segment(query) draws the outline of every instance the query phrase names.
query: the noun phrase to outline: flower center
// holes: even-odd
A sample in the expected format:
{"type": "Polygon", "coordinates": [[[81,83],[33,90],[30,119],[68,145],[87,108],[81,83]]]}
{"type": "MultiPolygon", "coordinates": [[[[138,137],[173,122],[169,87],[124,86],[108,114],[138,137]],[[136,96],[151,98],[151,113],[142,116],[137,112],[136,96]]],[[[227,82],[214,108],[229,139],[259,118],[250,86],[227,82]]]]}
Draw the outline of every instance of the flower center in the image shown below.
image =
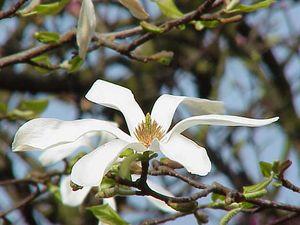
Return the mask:
{"type": "Polygon", "coordinates": [[[164,131],[160,125],[154,120],[153,121],[151,117],[149,112],[147,114],[144,121],[139,124],[136,128],[134,134],[139,141],[140,142],[145,146],[148,148],[151,144],[154,139],[156,138],[159,140],[161,140],[162,139],[164,135],[164,131]]]}

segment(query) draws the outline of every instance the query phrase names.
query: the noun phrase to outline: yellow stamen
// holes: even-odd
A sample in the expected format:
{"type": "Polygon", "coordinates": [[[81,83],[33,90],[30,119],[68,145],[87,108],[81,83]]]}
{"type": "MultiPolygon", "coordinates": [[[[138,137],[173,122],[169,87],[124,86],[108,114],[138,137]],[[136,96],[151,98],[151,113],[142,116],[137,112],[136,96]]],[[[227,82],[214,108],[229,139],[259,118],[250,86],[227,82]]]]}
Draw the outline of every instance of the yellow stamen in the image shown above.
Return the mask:
{"type": "Polygon", "coordinates": [[[149,113],[147,113],[147,114],[144,121],[137,126],[134,133],[136,137],[144,146],[149,147],[154,139],[156,138],[159,140],[161,140],[163,138],[164,134],[164,132],[161,126],[154,120],[153,121],[149,113]]]}

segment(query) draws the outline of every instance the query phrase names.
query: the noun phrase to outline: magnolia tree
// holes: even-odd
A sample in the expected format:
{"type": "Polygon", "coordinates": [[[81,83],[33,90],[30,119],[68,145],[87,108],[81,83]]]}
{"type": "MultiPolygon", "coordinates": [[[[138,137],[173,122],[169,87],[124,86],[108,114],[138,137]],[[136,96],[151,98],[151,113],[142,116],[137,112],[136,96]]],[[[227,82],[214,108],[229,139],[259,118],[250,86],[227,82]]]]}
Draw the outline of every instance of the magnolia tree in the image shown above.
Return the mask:
{"type": "Polygon", "coordinates": [[[295,91],[299,85],[299,43],[295,21],[299,18],[299,3],[269,0],[250,1],[230,0],[177,1],[169,0],[154,0],[150,1],[128,0],[111,1],[97,0],[58,0],[54,1],[32,0],[1,1],[0,72],[0,179],[1,224],[104,224],[115,225],[138,224],[258,224],[299,224],[300,207],[297,200],[300,189],[297,185],[297,167],[300,142],[299,101],[299,92],[295,91]],[[279,17],[278,27],[290,29],[275,33],[274,23],[279,17]]]}

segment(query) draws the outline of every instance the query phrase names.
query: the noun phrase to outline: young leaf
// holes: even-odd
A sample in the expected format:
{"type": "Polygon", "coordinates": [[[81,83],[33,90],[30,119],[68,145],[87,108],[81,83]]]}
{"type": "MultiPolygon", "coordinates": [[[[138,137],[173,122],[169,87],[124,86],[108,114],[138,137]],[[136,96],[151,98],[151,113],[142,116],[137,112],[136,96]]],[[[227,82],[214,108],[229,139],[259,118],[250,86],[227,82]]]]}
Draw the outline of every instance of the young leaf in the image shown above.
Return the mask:
{"type": "Polygon", "coordinates": [[[58,42],[60,37],[58,33],[52,32],[43,31],[41,32],[36,32],[34,35],[34,36],[39,42],[46,43],[56,43],[58,42]]]}
{"type": "Polygon", "coordinates": [[[67,60],[60,64],[60,67],[68,70],[69,73],[72,73],[77,71],[78,70],[79,70],[83,63],[83,60],[78,56],[75,57],[68,61],[67,60]]]}
{"type": "Polygon", "coordinates": [[[282,182],[280,181],[276,181],[272,183],[272,187],[273,186],[277,188],[281,187],[282,186],[282,182]]]}
{"type": "Polygon", "coordinates": [[[254,192],[247,193],[243,194],[246,199],[258,198],[263,196],[267,194],[267,190],[265,189],[264,189],[254,192]]]}
{"type": "Polygon", "coordinates": [[[120,158],[124,158],[135,153],[134,152],[132,149],[129,148],[125,150],[119,155],[120,158]]]}
{"type": "Polygon", "coordinates": [[[165,65],[169,66],[172,61],[174,54],[173,52],[169,51],[162,51],[160,52],[159,52],[150,56],[149,58],[164,65],[165,65]]]}
{"type": "Polygon", "coordinates": [[[61,196],[60,192],[59,187],[50,183],[48,185],[48,190],[54,195],[55,199],[59,201],[60,203],[61,201],[61,196]]]}
{"type": "Polygon", "coordinates": [[[0,102],[0,116],[6,115],[7,111],[7,104],[0,102]]]}
{"type": "Polygon", "coordinates": [[[61,0],[56,2],[45,4],[39,4],[30,11],[27,14],[25,10],[25,13],[21,11],[20,14],[23,16],[40,15],[54,15],[58,13],[68,4],[70,0],[61,0]]]}
{"type": "Polygon", "coordinates": [[[273,165],[271,163],[260,161],[262,162],[259,162],[260,169],[264,177],[270,177],[271,175],[273,165]]]}
{"type": "Polygon", "coordinates": [[[115,180],[114,180],[110,178],[104,177],[101,183],[100,188],[102,190],[109,188],[114,187],[116,184],[115,180]]]}
{"type": "Polygon", "coordinates": [[[273,179],[273,175],[271,175],[271,176],[256,184],[248,186],[244,186],[243,188],[243,192],[244,194],[257,192],[262,190],[268,186],[272,181],[273,179]]]}
{"type": "Polygon", "coordinates": [[[199,204],[195,201],[179,203],[169,201],[168,203],[167,201],[168,206],[169,206],[177,211],[182,212],[191,212],[196,209],[196,208],[198,205],[199,204]]]}
{"type": "Polygon", "coordinates": [[[134,154],[127,156],[121,163],[119,169],[119,175],[121,178],[131,180],[130,166],[132,162],[133,162],[140,158],[142,156],[139,154],[134,154]]]}
{"type": "Polygon", "coordinates": [[[129,225],[129,223],[128,223],[119,216],[117,212],[112,209],[108,204],[104,204],[104,205],[95,206],[87,208],[89,210],[93,213],[93,215],[103,223],[107,224],[108,225],[129,225]]]}
{"type": "Polygon", "coordinates": [[[32,0],[27,6],[22,9],[18,11],[18,14],[22,16],[25,16],[32,12],[35,8],[37,6],[41,3],[41,0],[32,0]]]}
{"type": "Polygon", "coordinates": [[[129,10],[132,15],[138,19],[143,20],[145,20],[149,18],[149,14],[147,13],[142,5],[139,1],[140,0],[119,0],[120,3],[129,10]]]}
{"type": "Polygon", "coordinates": [[[225,10],[228,10],[226,11],[233,9],[236,5],[240,3],[240,0],[230,0],[230,1],[226,6],[225,10]]]}
{"type": "Polygon", "coordinates": [[[194,23],[195,29],[199,31],[205,28],[213,28],[217,27],[220,23],[220,22],[216,20],[211,20],[213,21],[197,21],[194,23]]]}
{"type": "Polygon", "coordinates": [[[153,24],[149,23],[145,21],[142,21],[140,24],[144,30],[145,30],[152,33],[159,34],[163,32],[164,31],[163,28],[157,26],[153,24]]]}
{"type": "Polygon", "coordinates": [[[33,111],[24,111],[17,109],[15,109],[13,110],[8,113],[7,114],[8,118],[12,120],[20,119],[22,120],[26,120],[34,118],[34,116],[35,116],[33,111]]]}
{"type": "Polygon", "coordinates": [[[163,14],[167,17],[174,19],[176,19],[182,17],[184,15],[178,8],[175,4],[173,0],[157,0],[155,1],[158,6],[163,14]]]}
{"type": "Polygon", "coordinates": [[[211,198],[213,202],[219,201],[223,201],[221,202],[225,201],[225,196],[223,195],[218,194],[214,193],[212,193],[211,198]]]}
{"type": "Polygon", "coordinates": [[[233,209],[228,212],[221,220],[219,224],[222,225],[227,225],[231,219],[241,211],[243,210],[240,208],[235,208],[237,209],[233,209]]]}
{"type": "Polygon", "coordinates": [[[40,114],[41,113],[47,108],[49,101],[46,99],[40,99],[36,100],[25,100],[20,102],[18,109],[24,111],[31,111],[36,115],[40,114]]]}
{"type": "MultiPolygon", "coordinates": [[[[49,57],[47,56],[49,55],[44,54],[42,55],[40,55],[31,59],[32,62],[38,63],[42,63],[43,65],[51,67],[52,65],[49,57]]],[[[41,73],[47,73],[51,70],[43,68],[38,66],[34,66],[34,69],[41,73]]]]}
{"type": "Polygon", "coordinates": [[[270,6],[271,4],[275,2],[275,0],[266,0],[250,5],[244,5],[242,4],[236,5],[230,10],[225,10],[226,13],[247,13],[255,11],[259,9],[266,8],[270,6]]]}

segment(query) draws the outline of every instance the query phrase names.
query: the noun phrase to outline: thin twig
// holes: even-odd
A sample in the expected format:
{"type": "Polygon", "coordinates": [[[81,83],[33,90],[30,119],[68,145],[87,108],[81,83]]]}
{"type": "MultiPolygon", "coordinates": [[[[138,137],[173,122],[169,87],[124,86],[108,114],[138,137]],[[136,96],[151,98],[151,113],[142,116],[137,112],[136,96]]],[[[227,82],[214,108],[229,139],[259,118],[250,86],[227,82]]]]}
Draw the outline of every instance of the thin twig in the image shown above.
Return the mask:
{"type": "Polygon", "coordinates": [[[27,1],[29,0],[19,0],[6,11],[0,11],[0,20],[14,16],[17,10],[27,1]]]}
{"type": "Polygon", "coordinates": [[[267,224],[268,225],[285,225],[287,221],[288,221],[297,217],[300,216],[300,214],[298,213],[290,213],[285,216],[275,220],[267,224]]]}

